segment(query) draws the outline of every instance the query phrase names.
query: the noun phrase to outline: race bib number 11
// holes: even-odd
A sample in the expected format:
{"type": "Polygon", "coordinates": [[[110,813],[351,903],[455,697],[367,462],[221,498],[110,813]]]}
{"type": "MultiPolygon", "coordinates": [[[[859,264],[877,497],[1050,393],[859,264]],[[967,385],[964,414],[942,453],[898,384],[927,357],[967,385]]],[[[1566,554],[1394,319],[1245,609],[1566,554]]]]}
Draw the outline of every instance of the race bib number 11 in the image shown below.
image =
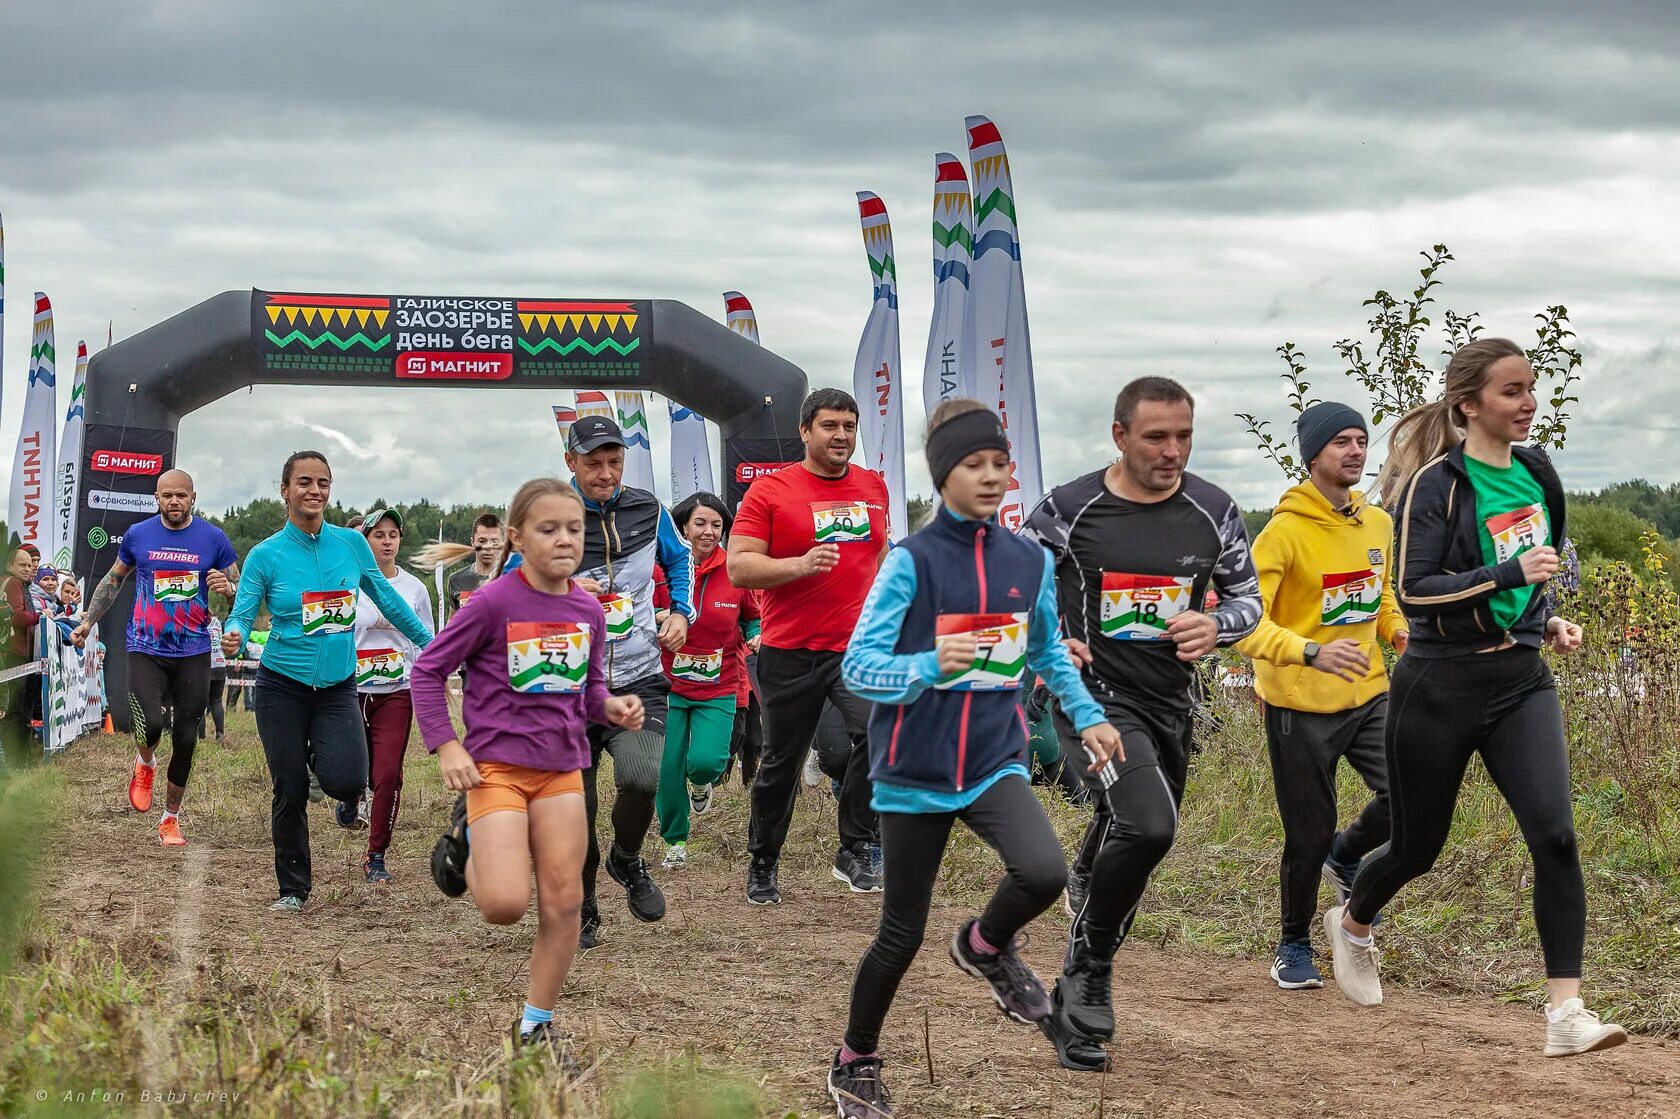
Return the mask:
{"type": "Polygon", "coordinates": [[[1321,625],[1332,626],[1360,624],[1376,620],[1381,602],[1381,578],[1370,569],[1353,572],[1326,574],[1322,577],[1322,600],[1321,625]]]}
{"type": "Polygon", "coordinates": [[[936,647],[955,636],[972,635],[978,640],[978,654],[972,666],[966,671],[935,684],[937,690],[964,691],[989,691],[1019,689],[1026,668],[1028,637],[1028,616],[1025,612],[1004,614],[941,614],[936,621],[936,647]]]}
{"type": "Polygon", "coordinates": [[[356,591],[348,589],[322,591],[303,592],[301,596],[301,620],[303,635],[310,636],[351,632],[356,616],[356,591]]]}
{"type": "Polygon", "coordinates": [[[509,682],[515,691],[523,693],[581,693],[586,685],[590,652],[590,634],[587,624],[558,622],[520,623],[509,622],[506,628],[509,682]]]}
{"type": "Polygon", "coordinates": [[[1194,576],[1156,576],[1105,572],[1102,579],[1100,625],[1103,636],[1115,640],[1159,641],[1168,640],[1167,629],[1169,620],[1190,609],[1194,576]]]}

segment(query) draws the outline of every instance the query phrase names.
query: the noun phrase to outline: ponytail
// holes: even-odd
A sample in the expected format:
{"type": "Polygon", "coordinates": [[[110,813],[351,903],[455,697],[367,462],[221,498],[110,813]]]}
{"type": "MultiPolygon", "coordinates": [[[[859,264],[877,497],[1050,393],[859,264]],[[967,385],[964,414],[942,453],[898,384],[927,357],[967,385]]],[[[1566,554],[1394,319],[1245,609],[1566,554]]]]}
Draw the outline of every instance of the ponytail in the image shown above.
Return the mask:
{"type": "Polygon", "coordinates": [[[432,542],[420,549],[410,561],[411,566],[421,571],[430,571],[440,567],[446,567],[476,553],[470,545],[446,542],[432,542]]]}
{"type": "Polygon", "coordinates": [[[1456,407],[1443,399],[1414,408],[1401,419],[1389,435],[1389,454],[1379,473],[1376,489],[1379,504],[1393,511],[1398,502],[1401,488],[1420,468],[1460,443],[1465,437],[1455,421],[1456,407]]]}

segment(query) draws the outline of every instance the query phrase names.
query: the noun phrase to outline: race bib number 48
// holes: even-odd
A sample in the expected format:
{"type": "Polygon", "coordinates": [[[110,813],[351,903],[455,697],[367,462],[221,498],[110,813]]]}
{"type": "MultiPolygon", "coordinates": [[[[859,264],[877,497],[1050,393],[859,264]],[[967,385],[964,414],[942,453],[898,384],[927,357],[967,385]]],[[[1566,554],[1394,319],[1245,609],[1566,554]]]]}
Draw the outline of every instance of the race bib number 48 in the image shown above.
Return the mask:
{"type": "Polygon", "coordinates": [[[1323,596],[1322,601],[1321,624],[1327,626],[1350,625],[1376,621],[1381,603],[1381,577],[1370,569],[1353,572],[1326,574],[1322,577],[1323,596]]]}
{"type": "Polygon", "coordinates": [[[614,644],[624,641],[630,634],[634,626],[633,599],[628,596],[608,593],[598,596],[605,614],[607,637],[608,642],[614,644]]]}
{"type": "Polygon", "coordinates": [[[1024,613],[1004,614],[941,614],[936,621],[936,647],[956,636],[971,635],[977,639],[978,653],[973,665],[965,672],[941,681],[934,686],[939,690],[964,691],[1014,690],[1019,688],[1026,668],[1028,636],[1028,615],[1024,613]]]}
{"type": "Polygon", "coordinates": [[[199,586],[199,573],[195,570],[160,571],[154,571],[153,580],[154,601],[160,604],[189,602],[196,597],[199,586]]]}
{"type": "Polygon", "coordinates": [[[509,682],[515,691],[523,693],[581,693],[586,685],[590,652],[589,625],[578,623],[509,623],[506,627],[509,682]]]}
{"type": "Polygon", "coordinates": [[[302,631],[304,635],[309,636],[351,632],[356,614],[356,594],[354,590],[337,590],[303,592],[301,609],[302,631]]]}
{"type": "Polygon", "coordinates": [[[866,542],[871,539],[869,512],[865,504],[851,502],[818,502],[811,505],[813,517],[815,539],[818,544],[833,543],[866,542]]]}
{"type": "Polygon", "coordinates": [[[401,684],[406,676],[406,660],[399,651],[389,648],[361,649],[357,650],[356,673],[356,682],[358,686],[386,684],[401,684]]]}
{"type": "Polygon", "coordinates": [[[1496,562],[1501,563],[1532,548],[1549,543],[1549,526],[1544,506],[1537,503],[1488,518],[1485,523],[1494,546],[1496,562]]]}
{"type": "Polygon", "coordinates": [[[1194,581],[1194,576],[1156,576],[1105,572],[1102,580],[1100,626],[1102,634],[1109,639],[1152,641],[1167,640],[1167,626],[1169,621],[1190,608],[1194,581]]]}
{"type": "Polygon", "coordinates": [[[710,685],[719,683],[723,659],[722,650],[704,651],[684,650],[673,655],[671,674],[675,679],[693,684],[710,685]]]}

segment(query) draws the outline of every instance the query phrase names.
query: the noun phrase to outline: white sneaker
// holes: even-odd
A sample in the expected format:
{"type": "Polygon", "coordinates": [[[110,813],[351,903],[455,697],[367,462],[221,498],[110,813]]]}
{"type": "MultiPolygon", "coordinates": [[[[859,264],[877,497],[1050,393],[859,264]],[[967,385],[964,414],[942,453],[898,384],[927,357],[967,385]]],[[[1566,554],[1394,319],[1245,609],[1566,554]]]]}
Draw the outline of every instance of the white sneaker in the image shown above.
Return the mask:
{"type": "Polygon", "coordinates": [[[816,750],[813,748],[808,751],[803,768],[803,782],[805,787],[815,787],[823,783],[824,775],[821,769],[816,750]]]}
{"type": "Polygon", "coordinates": [[[697,786],[691,785],[689,793],[692,814],[696,816],[703,816],[711,810],[713,799],[713,785],[697,786]]]}
{"type": "Polygon", "coordinates": [[[686,843],[679,842],[669,846],[661,865],[667,869],[681,869],[685,867],[687,859],[686,850],[686,843]]]}
{"type": "Polygon", "coordinates": [[[367,789],[359,800],[357,814],[359,823],[365,827],[370,825],[370,814],[372,795],[372,789],[367,789]]]}
{"type": "Polygon", "coordinates": [[[1325,936],[1332,947],[1335,980],[1343,994],[1358,1005],[1369,1006],[1381,1005],[1383,999],[1379,968],[1379,954],[1375,946],[1361,946],[1354,943],[1342,927],[1345,905],[1337,905],[1327,910],[1323,918],[1325,936]]]}
{"type": "Polygon", "coordinates": [[[1586,1009],[1579,998],[1572,998],[1565,1001],[1557,1012],[1553,1012],[1550,1006],[1546,1007],[1547,1029],[1547,1042],[1544,1053],[1545,1057],[1560,1057],[1578,1055],[1614,1047],[1624,1043],[1629,1039],[1626,1030],[1619,1025],[1603,1023],[1597,1013],[1586,1009]]]}

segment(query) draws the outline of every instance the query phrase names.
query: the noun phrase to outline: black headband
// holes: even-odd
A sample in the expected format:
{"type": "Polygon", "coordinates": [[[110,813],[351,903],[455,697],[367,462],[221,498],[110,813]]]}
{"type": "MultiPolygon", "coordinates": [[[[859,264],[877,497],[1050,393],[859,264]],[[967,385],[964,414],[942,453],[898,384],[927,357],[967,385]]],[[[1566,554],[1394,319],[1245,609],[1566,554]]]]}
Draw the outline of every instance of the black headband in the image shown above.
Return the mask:
{"type": "Polygon", "coordinates": [[[995,413],[986,408],[960,414],[941,424],[928,435],[925,448],[930,471],[936,490],[942,487],[950,472],[971,454],[986,450],[1010,451],[1009,443],[1001,422],[995,413]]]}

